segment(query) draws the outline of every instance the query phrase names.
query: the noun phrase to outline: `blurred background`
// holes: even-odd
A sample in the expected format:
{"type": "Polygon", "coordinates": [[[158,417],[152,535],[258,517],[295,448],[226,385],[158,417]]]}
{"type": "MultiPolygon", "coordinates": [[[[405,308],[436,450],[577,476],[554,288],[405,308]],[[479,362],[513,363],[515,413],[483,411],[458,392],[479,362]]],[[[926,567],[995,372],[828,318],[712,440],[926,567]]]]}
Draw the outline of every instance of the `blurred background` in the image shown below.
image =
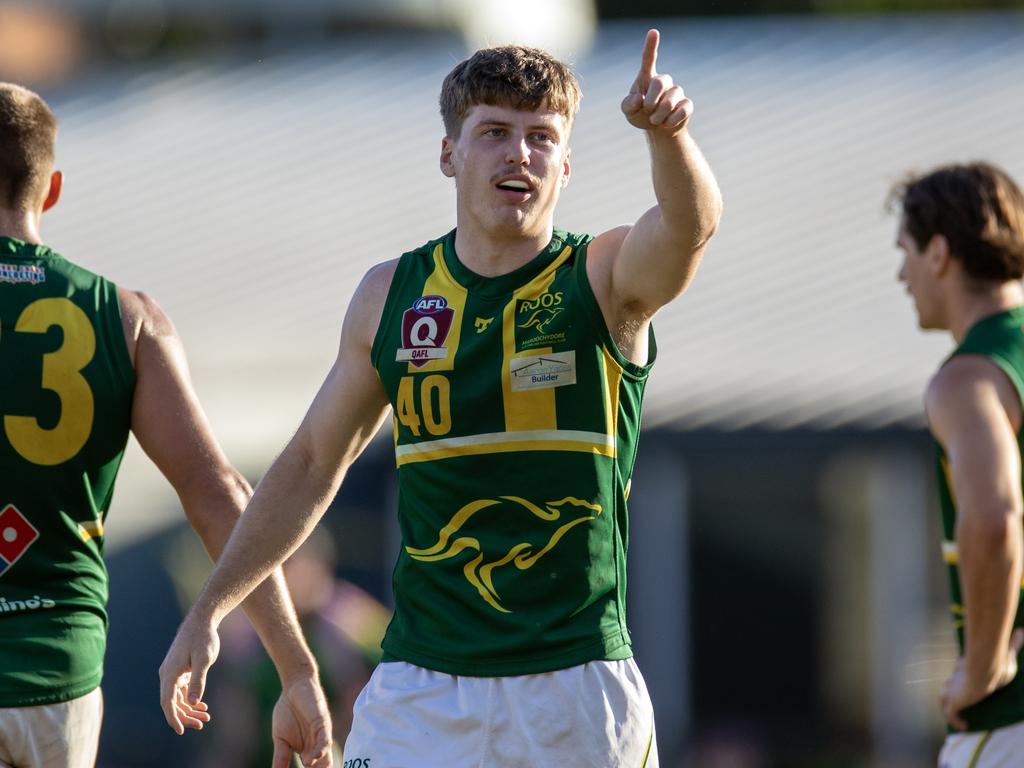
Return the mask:
{"type": "MultiPolygon", "coordinates": [[[[32,86],[48,100],[62,123],[57,159],[66,176],[62,203],[44,218],[44,238],[68,258],[154,296],[178,323],[201,398],[230,457],[256,483],[296,427],[334,358],[344,309],[365,269],[442,234],[454,225],[454,189],[436,168],[442,130],[435,101],[443,75],[478,46],[515,41],[545,46],[574,65],[585,93],[573,140],[574,173],[555,222],[570,230],[596,232],[633,220],[653,202],[645,143],[617,107],[635,76],[645,29],[662,30],[658,70],[673,74],[697,105],[691,128],[718,176],[726,202],[723,222],[691,291],[656,318],[660,357],[650,381],[631,504],[630,618],[637,656],[655,700],[662,763],[673,768],[932,767],[943,732],[936,697],[957,653],[946,607],[929,441],[922,425],[922,391],[951,345],[946,336],[920,334],[909,299],[897,282],[896,220],[884,207],[889,187],[907,171],[956,160],[989,159],[1024,181],[1024,2],[854,0],[517,0],[28,0],[0,3],[0,77],[32,86]]],[[[157,668],[182,614],[210,570],[169,486],[132,443],[107,523],[112,613],[100,766],[269,765],[266,709],[277,682],[243,617],[224,623],[222,656],[208,689],[216,720],[205,732],[178,738],[166,727],[157,704],[157,668]]],[[[394,462],[388,438],[377,440],[353,469],[316,536],[288,566],[331,695],[339,739],[345,736],[352,699],[379,656],[378,640],[389,615],[390,571],[398,550],[394,462]]]]}

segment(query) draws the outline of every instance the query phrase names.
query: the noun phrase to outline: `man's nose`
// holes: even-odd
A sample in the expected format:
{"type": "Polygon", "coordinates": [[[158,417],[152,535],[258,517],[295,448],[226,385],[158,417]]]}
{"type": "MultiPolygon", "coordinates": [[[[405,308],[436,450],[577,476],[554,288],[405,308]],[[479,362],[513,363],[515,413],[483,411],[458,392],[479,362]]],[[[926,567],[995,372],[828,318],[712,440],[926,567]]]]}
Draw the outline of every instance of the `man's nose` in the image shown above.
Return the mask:
{"type": "Polygon", "coordinates": [[[506,160],[509,164],[524,165],[528,165],[530,158],[530,150],[524,137],[520,139],[514,139],[509,142],[506,152],[506,160]]]}

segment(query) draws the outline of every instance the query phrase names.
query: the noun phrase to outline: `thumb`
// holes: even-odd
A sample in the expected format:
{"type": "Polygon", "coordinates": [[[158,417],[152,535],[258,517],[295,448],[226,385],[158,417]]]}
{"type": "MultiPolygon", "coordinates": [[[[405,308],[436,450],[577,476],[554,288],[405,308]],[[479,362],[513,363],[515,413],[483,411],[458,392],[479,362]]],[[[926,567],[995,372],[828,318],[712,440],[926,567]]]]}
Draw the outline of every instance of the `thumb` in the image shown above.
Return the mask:
{"type": "Polygon", "coordinates": [[[315,726],[315,731],[312,739],[308,744],[305,750],[301,753],[301,757],[304,764],[311,764],[326,757],[329,753],[330,749],[330,739],[327,728],[322,723],[315,726]]]}
{"type": "Polygon", "coordinates": [[[197,654],[193,661],[187,695],[190,703],[195,704],[202,700],[205,689],[207,674],[211,665],[209,657],[205,654],[197,654]]]}

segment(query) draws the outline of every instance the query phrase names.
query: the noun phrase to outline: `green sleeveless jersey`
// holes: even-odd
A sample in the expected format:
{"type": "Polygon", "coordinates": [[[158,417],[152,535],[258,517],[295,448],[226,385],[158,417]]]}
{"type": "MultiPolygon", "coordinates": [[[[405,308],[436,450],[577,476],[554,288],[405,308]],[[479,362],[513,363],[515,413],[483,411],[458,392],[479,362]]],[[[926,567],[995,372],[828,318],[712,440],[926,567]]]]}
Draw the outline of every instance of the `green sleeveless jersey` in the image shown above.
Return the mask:
{"type": "Polygon", "coordinates": [[[598,659],[624,659],[632,655],[625,614],[627,526],[626,499],[636,452],[643,390],[656,350],[651,332],[649,365],[640,367],[623,358],[611,338],[585,273],[586,250],[591,237],[556,230],[548,247],[529,263],[503,276],[484,278],[468,270],[454,254],[454,232],[400,257],[372,350],[372,360],[392,404],[402,546],[394,574],[395,612],[383,642],[385,660],[398,659],[451,674],[490,676],[538,673],[598,659]]]}
{"type": "Polygon", "coordinates": [[[135,377],[125,341],[115,285],[72,264],[48,248],[0,236],[0,542],[0,707],[29,706],[66,700],[86,694],[100,683],[106,638],[107,575],[103,558],[103,523],[128,435],[135,377]]]}
{"type": "MultiPolygon", "coordinates": [[[[975,324],[951,356],[964,355],[976,355],[988,358],[1006,374],[1024,401],[1024,307],[1017,308],[987,317],[975,324]]],[[[961,651],[964,649],[963,600],[957,564],[958,556],[955,540],[956,506],[946,455],[940,444],[937,448],[939,497],[944,529],[943,556],[947,565],[951,595],[951,612],[961,651]]],[[[996,691],[984,700],[962,711],[971,731],[989,730],[1024,721],[1024,674],[1019,674],[1009,685],[996,691]]],[[[1024,591],[1022,591],[1014,626],[1024,626],[1024,591]]],[[[1024,448],[1024,430],[1018,434],[1018,449],[1024,448]]],[[[1024,670],[1024,657],[1020,666],[1024,670]]]]}

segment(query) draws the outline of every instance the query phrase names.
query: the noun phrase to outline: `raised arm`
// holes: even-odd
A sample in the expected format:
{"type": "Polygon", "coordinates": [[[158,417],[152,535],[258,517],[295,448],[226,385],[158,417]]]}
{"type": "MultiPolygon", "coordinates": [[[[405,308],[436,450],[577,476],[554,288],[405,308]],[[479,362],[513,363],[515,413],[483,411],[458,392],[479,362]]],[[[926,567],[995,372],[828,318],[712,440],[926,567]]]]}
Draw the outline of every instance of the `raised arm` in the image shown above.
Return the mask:
{"type": "Polygon", "coordinates": [[[388,401],[370,359],[370,347],[393,270],[391,263],[371,270],[357,291],[344,321],[338,357],[294,437],[265,475],[221,555],[212,574],[180,628],[161,667],[161,704],[172,727],[176,711],[176,692],[186,686],[190,705],[195,706],[202,698],[207,672],[220,649],[216,631],[221,620],[296,549],[316,524],[332,500],[349,466],[372,439],[387,413],[388,401]]]}
{"type": "Polygon", "coordinates": [[[930,427],[946,452],[957,509],[956,538],[959,573],[964,606],[965,653],[943,690],[941,703],[945,717],[957,729],[967,728],[960,711],[1014,679],[1021,638],[1014,628],[1024,562],[1024,537],[1022,527],[1021,460],[1016,438],[1021,419],[1019,397],[1007,378],[990,360],[964,355],[947,363],[931,383],[926,401],[930,427]]]}
{"type": "Polygon", "coordinates": [[[722,206],[719,189],[707,162],[687,129],[694,105],[669,75],[658,73],[656,67],[659,38],[658,30],[650,30],[645,40],[639,71],[621,108],[630,124],[646,132],[649,145],[656,205],[645,212],[634,225],[616,228],[597,237],[589,248],[588,273],[609,325],[613,328],[620,323],[646,319],[685,290],[696,271],[705,247],[717,228],[722,206]]]}
{"type": "MultiPolygon", "coordinates": [[[[157,303],[145,294],[121,289],[119,298],[128,348],[137,374],[132,414],[132,429],[141,446],[173,486],[178,495],[187,518],[213,559],[217,560],[252,492],[248,482],[233,468],[222,451],[194,391],[182,344],[172,323],[157,303]]],[[[317,665],[304,640],[280,571],[266,581],[244,607],[280,674],[283,701],[292,715],[291,733],[275,733],[289,738],[291,745],[309,755],[326,752],[330,741],[330,713],[319,685],[317,665]],[[305,732],[295,737],[294,731],[300,728],[305,732]]],[[[202,703],[193,708],[181,700],[171,724],[179,734],[187,727],[200,728],[209,718],[202,703]]]]}

